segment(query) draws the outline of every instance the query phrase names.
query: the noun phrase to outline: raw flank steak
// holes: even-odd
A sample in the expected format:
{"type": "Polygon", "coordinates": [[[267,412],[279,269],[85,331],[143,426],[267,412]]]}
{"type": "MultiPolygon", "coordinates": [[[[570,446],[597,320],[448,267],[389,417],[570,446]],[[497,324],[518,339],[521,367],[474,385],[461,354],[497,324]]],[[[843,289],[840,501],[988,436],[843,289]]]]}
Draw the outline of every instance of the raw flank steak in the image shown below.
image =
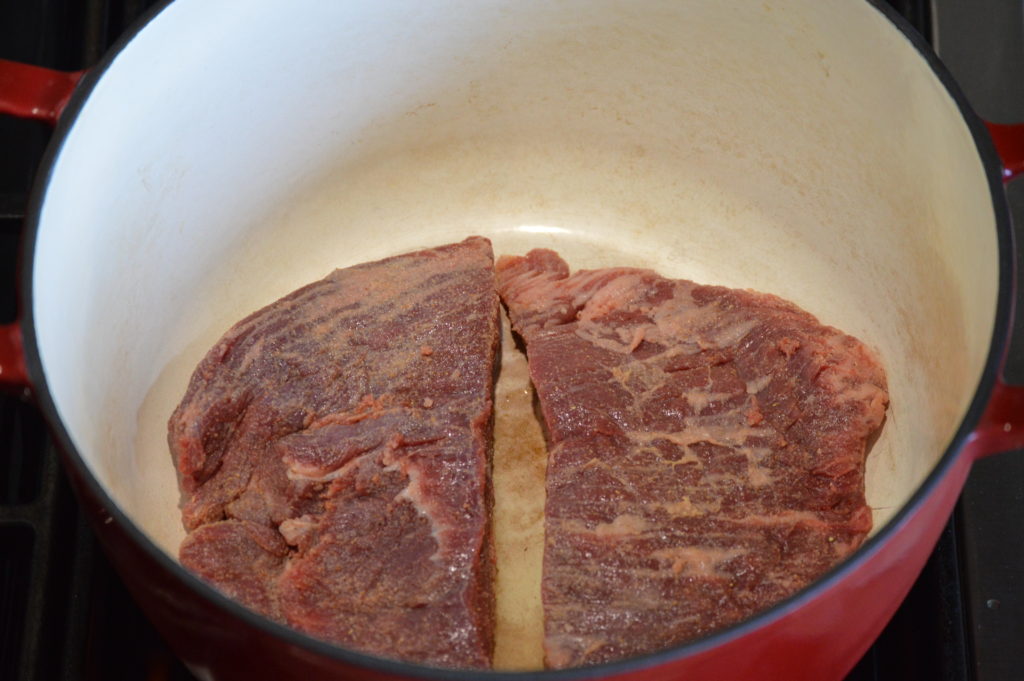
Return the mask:
{"type": "Polygon", "coordinates": [[[546,663],[556,668],[599,663],[650,652],[699,637],[747,617],[798,591],[858,547],[872,526],[863,491],[866,441],[880,427],[888,400],[884,373],[872,354],[857,340],[821,323],[795,306],[774,296],[665,278],[647,269],[606,269],[570,274],[566,264],[554,251],[534,250],[524,257],[502,257],[496,266],[499,292],[526,346],[531,374],[545,422],[549,446],[543,575],[546,663]]]}
{"type": "Polygon", "coordinates": [[[169,424],[169,441],[186,495],[182,518],[189,533],[179,550],[182,564],[250,608],[327,641],[374,654],[437,666],[489,668],[493,646],[493,560],[488,517],[492,504],[488,471],[492,416],[492,389],[499,330],[491,244],[474,236],[462,242],[338,270],[247,317],[229,330],[202,360],[169,424]]]}

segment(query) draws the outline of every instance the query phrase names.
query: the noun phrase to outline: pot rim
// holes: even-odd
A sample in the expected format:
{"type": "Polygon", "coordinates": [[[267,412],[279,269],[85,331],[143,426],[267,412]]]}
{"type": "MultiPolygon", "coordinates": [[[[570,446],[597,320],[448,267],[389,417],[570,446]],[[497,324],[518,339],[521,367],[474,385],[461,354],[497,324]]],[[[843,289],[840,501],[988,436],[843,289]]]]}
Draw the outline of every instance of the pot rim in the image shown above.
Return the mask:
{"type": "Polygon", "coordinates": [[[957,106],[971,134],[984,169],[991,197],[997,235],[999,273],[995,322],[986,361],[965,417],[936,465],[906,503],[879,532],[868,538],[850,557],[796,593],[748,619],[704,637],[660,651],[619,661],[573,669],[518,672],[437,668],[380,657],[344,648],[315,638],[251,611],[192,574],[156,545],[113,500],[88,468],[61,421],[43,370],[34,327],[33,300],[33,262],[43,204],[61,150],[91,92],[113,61],[144,27],[166,9],[174,0],[160,0],[117,40],[95,66],[87,71],[65,108],[39,166],[26,213],[21,257],[20,306],[26,365],[35,398],[65,456],[64,460],[84,483],[87,493],[100,503],[113,521],[160,567],[193,592],[249,626],[306,651],[349,665],[410,678],[459,681],[484,678],[494,681],[524,681],[528,679],[568,680],[615,676],[694,657],[767,626],[801,608],[855,573],[887,544],[891,537],[906,525],[928,497],[944,484],[971,434],[985,410],[999,375],[1009,340],[1015,277],[1013,233],[1003,183],[1000,159],[983,121],[975,112],[943,63],[921,35],[884,0],[867,0],[867,4],[890,21],[920,54],[957,106]]]}

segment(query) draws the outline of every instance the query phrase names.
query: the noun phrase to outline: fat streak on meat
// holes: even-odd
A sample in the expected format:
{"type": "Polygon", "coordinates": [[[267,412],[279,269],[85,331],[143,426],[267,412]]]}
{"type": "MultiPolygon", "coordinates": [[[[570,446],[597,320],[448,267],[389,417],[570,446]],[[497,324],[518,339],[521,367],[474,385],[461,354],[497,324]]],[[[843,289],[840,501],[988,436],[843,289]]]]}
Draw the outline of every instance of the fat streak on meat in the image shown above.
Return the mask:
{"type": "Polygon", "coordinates": [[[549,450],[543,582],[546,663],[557,668],[600,663],[649,652],[702,636],[747,617],[796,592],[855,550],[871,528],[871,513],[864,499],[865,443],[882,422],[888,398],[883,370],[864,345],[775,296],[663,278],[650,270],[617,268],[570,273],[565,262],[552,251],[536,250],[523,257],[502,257],[497,266],[499,290],[516,331],[525,339],[531,374],[547,430],[549,450]]]}
{"type": "Polygon", "coordinates": [[[169,440],[186,494],[182,517],[189,533],[180,549],[181,563],[234,598],[266,615],[325,640],[383,656],[447,667],[489,667],[493,642],[493,561],[489,525],[491,501],[488,473],[494,363],[498,340],[498,305],[490,242],[476,236],[463,242],[339,270],[245,318],[226,333],[198,365],[183,400],[169,421],[169,440]]]}

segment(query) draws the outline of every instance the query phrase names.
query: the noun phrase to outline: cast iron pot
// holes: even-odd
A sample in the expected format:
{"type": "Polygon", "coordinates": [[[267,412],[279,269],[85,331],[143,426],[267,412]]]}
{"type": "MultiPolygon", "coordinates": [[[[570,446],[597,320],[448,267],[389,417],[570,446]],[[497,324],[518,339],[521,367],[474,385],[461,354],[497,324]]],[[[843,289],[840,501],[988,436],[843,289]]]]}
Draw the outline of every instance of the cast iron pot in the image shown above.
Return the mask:
{"type": "Polygon", "coordinates": [[[522,1],[468,0],[342,2],[177,0],[154,14],[83,77],[0,63],[6,112],[60,120],[34,190],[23,260],[22,320],[3,332],[3,378],[29,384],[63,448],[66,467],[108,553],[134,596],[179,655],[202,679],[726,679],[808,681],[840,679],[867,649],[908,591],[948,517],[975,457],[1024,445],[1023,392],[999,380],[1012,315],[1013,247],[1002,182],[1020,168],[1022,133],[1014,127],[994,128],[1008,162],[1002,167],[989,134],[924,41],[880,3],[850,0],[522,1]],[[165,422],[196,362],[224,329],[250,311],[338,267],[471,235],[489,235],[500,254],[554,246],[576,267],[644,264],[669,275],[777,293],[875,347],[888,370],[892,407],[868,461],[867,491],[877,530],[851,558],[796,595],[748,621],[684,646],[617,663],[561,672],[517,673],[438,670],[371,657],[320,642],[252,614],[184,571],[173,558],[181,536],[176,479],[165,442],[165,422]]]}

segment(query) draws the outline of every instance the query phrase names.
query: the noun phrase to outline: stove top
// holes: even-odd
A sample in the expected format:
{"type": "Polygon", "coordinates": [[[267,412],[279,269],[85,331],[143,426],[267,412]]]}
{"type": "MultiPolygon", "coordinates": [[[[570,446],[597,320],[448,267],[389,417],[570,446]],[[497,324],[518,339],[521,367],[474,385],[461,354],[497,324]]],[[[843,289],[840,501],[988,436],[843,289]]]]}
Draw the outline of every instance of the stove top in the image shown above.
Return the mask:
{"type": "MultiPolygon", "coordinates": [[[[78,509],[58,463],[55,447],[37,410],[20,396],[0,395],[0,594],[0,678],[27,681],[83,681],[121,679],[128,681],[194,681],[134,604],[102,554],[78,509]]],[[[1024,515],[1024,456],[1016,451],[977,463],[956,510],[917,583],[880,638],[845,681],[1020,681],[1017,658],[1024,635],[1024,532],[1018,519],[1024,515]]],[[[1024,4],[997,0],[889,0],[938,50],[981,115],[997,122],[1024,121],[1024,4]]],[[[0,57],[66,70],[84,69],[95,63],[112,42],[157,0],[11,0],[0,3],[0,57]]],[[[29,189],[50,133],[45,125],[0,116],[0,324],[15,320],[16,310],[15,275],[19,240],[29,189]]],[[[1006,378],[1024,383],[1024,333],[1017,333],[1006,378]]],[[[1019,230],[1024,224],[1024,182],[1008,191],[1019,230]]]]}

